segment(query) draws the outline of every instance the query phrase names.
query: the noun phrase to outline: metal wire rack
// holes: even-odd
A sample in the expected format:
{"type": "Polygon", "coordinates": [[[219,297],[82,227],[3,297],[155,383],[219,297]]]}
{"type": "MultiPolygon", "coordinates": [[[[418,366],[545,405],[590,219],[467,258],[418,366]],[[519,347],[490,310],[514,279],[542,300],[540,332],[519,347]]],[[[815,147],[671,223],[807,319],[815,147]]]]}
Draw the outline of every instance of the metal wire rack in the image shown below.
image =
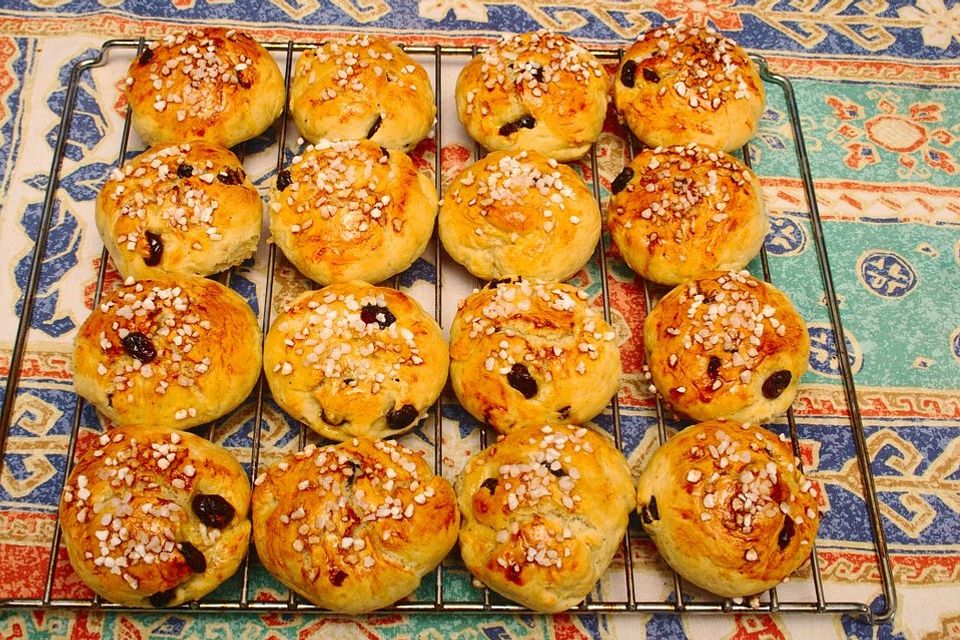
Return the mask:
{"type": "MultiPolygon", "coordinates": [[[[896,609],[896,594],[861,417],[847,352],[842,326],[793,87],[787,78],[771,72],[762,58],[754,56],[765,84],[780,91],[786,105],[796,162],[808,209],[810,229],[837,352],[850,435],[854,448],[877,566],[883,606],[871,608],[870,603],[832,600],[826,596],[816,548],[811,553],[810,597],[782,599],[775,588],[750,604],[700,594],[691,599],[689,587],[675,574],[665,574],[666,597],[651,599],[638,596],[637,581],[643,569],[634,566],[635,547],[645,535],[636,523],[631,523],[618,554],[623,569],[615,571],[616,588],[596,591],[571,612],[578,614],[647,613],[807,613],[850,614],[875,624],[891,619],[896,609]]],[[[10,370],[0,417],[0,474],[6,462],[7,447],[37,294],[69,133],[75,117],[79,87],[86,74],[105,64],[110,56],[134,56],[145,46],[144,40],[108,40],[95,56],[79,61],[71,70],[42,209],[37,238],[10,362],[10,370]]],[[[465,573],[455,557],[436,568],[432,581],[413,598],[395,604],[384,612],[529,613],[527,609],[509,602],[486,589],[477,590],[477,597],[459,600],[448,587],[451,577],[465,573]]],[[[441,152],[444,138],[444,110],[453,90],[442,83],[444,62],[464,62],[479,51],[478,47],[436,45],[405,45],[406,52],[432,64],[437,111],[434,169],[437,189],[442,190],[441,152]]],[[[251,574],[258,562],[248,556],[239,573],[238,597],[227,599],[209,597],[179,608],[194,611],[324,612],[291,593],[285,600],[265,600],[251,597],[251,574]]],[[[0,608],[30,608],[130,610],[98,599],[58,598],[54,586],[58,566],[67,561],[61,555],[61,531],[58,522],[50,543],[45,585],[41,597],[0,599],[0,608]]],[[[261,461],[261,434],[267,389],[262,378],[253,392],[256,405],[249,457],[251,477],[256,477],[261,461]]],[[[266,280],[260,318],[264,334],[270,326],[275,274],[278,264],[275,246],[269,246],[266,261],[266,280]]],[[[452,302],[445,295],[444,256],[439,242],[433,243],[435,271],[434,308],[437,320],[442,322],[444,306],[452,302]]],[[[604,316],[611,321],[611,301],[606,238],[601,238],[594,260],[598,263],[604,316]]],[[[264,44],[282,62],[288,94],[294,57],[309,44],[285,42],[264,44]]],[[[430,414],[433,433],[435,471],[440,474],[444,456],[442,430],[445,399],[441,398],[430,414]]],[[[83,399],[76,399],[67,450],[64,481],[72,465],[80,432],[83,399]]],[[[288,113],[286,108],[278,126],[276,171],[283,169],[288,136],[288,113]]],[[[623,447],[621,407],[615,396],[609,410],[616,445],[623,447]]],[[[593,148],[588,158],[589,180],[599,203],[601,196],[597,151],[593,148]]],[[[667,421],[659,397],[655,401],[657,432],[661,444],[667,437],[667,421]]],[[[117,162],[122,163],[127,156],[131,125],[129,115],[125,119],[117,162]]],[[[99,265],[94,304],[99,300],[104,284],[108,254],[103,251],[99,265]]],[[[791,409],[786,418],[795,454],[799,456],[800,446],[797,424],[791,409]]],[[[623,56],[620,50],[594,50],[598,58],[613,65],[623,56]]],[[[760,260],[764,279],[771,281],[770,261],[764,248],[760,260]]],[[[623,129],[628,157],[633,157],[638,143],[623,129]]],[[[643,283],[647,309],[653,304],[657,293],[643,283]]],[[[299,446],[306,444],[306,429],[300,425],[299,446]]],[[[486,446],[489,435],[484,429],[480,435],[481,446],[486,446]]],[[[750,164],[750,149],[743,147],[743,159],[750,164]]],[[[207,437],[214,435],[215,424],[209,427],[207,437]]]]}

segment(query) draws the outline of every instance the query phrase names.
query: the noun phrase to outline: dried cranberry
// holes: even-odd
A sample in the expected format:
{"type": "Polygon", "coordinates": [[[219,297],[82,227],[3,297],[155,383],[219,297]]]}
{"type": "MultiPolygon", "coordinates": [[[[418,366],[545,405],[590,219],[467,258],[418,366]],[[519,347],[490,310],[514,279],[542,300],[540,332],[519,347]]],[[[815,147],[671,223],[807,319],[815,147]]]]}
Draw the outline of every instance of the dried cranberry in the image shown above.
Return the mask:
{"type": "Polygon", "coordinates": [[[292,184],[291,174],[289,170],[283,170],[278,173],[276,181],[276,186],[279,191],[283,191],[292,184]]]}
{"type": "Polygon", "coordinates": [[[160,235],[147,230],[145,233],[149,255],[144,260],[144,265],[152,267],[157,266],[161,261],[164,249],[164,244],[160,235]]]}
{"type": "Polygon", "coordinates": [[[155,607],[164,607],[172,601],[176,592],[176,586],[168,590],[155,593],[151,595],[148,599],[151,605],[155,607]]]}
{"type": "Polygon", "coordinates": [[[140,332],[130,332],[126,337],[122,338],[121,343],[125,351],[131,356],[135,358],[144,364],[150,363],[156,358],[157,354],[156,348],[152,342],[147,336],[140,332]]]}
{"type": "Polygon", "coordinates": [[[357,479],[363,476],[362,469],[362,465],[358,462],[354,460],[348,460],[343,470],[344,475],[347,476],[347,485],[351,487],[357,479]]]}
{"type": "Polygon", "coordinates": [[[191,165],[184,163],[178,166],[177,172],[177,176],[184,179],[192,176],[195,168],[191,165]]]}
{"type": "Polygon", "coordinates": [[[495,492],[498,486],[499,482],[498,478],[487,478],[482,482],[481,487],[486,489],[492,494],[495,492]]]}
{"type": "Polygon", "coordinates": [[[571,411],[571,407],[569,405],[561,407],[558,411],[558,416],[561,420],[565,420],[569,418],[571,411]]]}
{"type": "Polygon", "coordinates": [[[624,168],[613,181],[611,185],[611,193],[616,194],[623,190],[634,176],[634,172],[632,168],[628,167],[624,167],[624,168]]]}
{"type": "Polygon", "coordinates": [[[558,478],[564,477],[568,475],[563,469],[558,467],[557,470],[551,467],[547,467],[550,473],[558,478]]]}
{"type": "Polygon", "coordinates": [[[406,404],[398,409],[393,410],[387,413],[386,418],[388,428],[392,430],[397,430],[402,429],[408,426],[416,420],[419,415],[419,411],[412,404],[406,404]]]}
{"type": "Polygon", "coordinates": [[[635,75],[637,64],[634,60],[627,60],[622,65],[620,73],[620,80],[623,85],[629,88],[635,87],[635,75]]]}
{"type": "Polygon", "coordinates": [[[538,82],[543,82],[543,71],[542,67],[538,64],[533,64],[531,69],[529,70],[534,79],[538,82]]]}
{"type": "Polygon", "coordinates": [[[531,129],[535,127],[536,121],[532,115],[527,114],[512,122],[502,125],[499,130],[499,135],[504,136],[508,136],[518,131],[523,128],[531,129]]]}
{"type": "Polygon", "coordinates": [[[232,168],[226,168],[218,173],[217,179],[222,183],[228,185],[237,185],[242,183],[245,177],[242,171],[232,168]]]}
{"type": "Polygon", "coordinates": [[[337,569],[329,571],[329,578],[332,585],[338,587],[342,585],[345,580],[348,576],[346,572],[341,569],[337,569]]]}
{"type": "Polygon", "coordinates": [[[379,129],[382,123],[382,116],[378,115],[376,119],[371,126],[368,131],[366,137],[368,139],[372,138],[379,129]]]}
{"type": "Polygon", "coordinates": [[[180,542],[180,550],[188,565],[194,573],[203,573],[206,569],[207,564],[203,552],[198,549],[189,542],[180,542]]]}
{"type": "Polygon", "coordinates": [[[784,522],[778,537],[778,545],[781,551],[786,549],[795,533],[795,524],[793,518],[788,515],[784,516],[784,522]]]}
{"type": "Polygon", "coordinates": [[[652,496],[649,502],[641,507],[640,513],[641,519],[644,524],[650,524],[660,519],[657,503],[655,496],[652,496]]]}
{"type": "Polygon", "coordinates": [[[762,386],[762,392],[765,398],[773,400],[779,397],[789,385],[792,379],[792,375],[790,371],[786,370],[779,370],[768,377],[764,382],[762,386]]]}
{"type": "Polygon", "coordinates": [[[644,79],[649,82],[654,83],[659,83],[661,78],[653,68],[644,67],[642,73],[644,79]]]}
{"type": "Polygon", "coordinates": [[[142,53],[138,61],[140,65],[144,65],[149,63],[152,59],[154,55],[154,52],[152,48],[146,48],[142,53]]]}
{"type": "Polygon", "coordinates": [[[511,387],[517,390],[527,399],[533,398],[538,393],[538,387],[537,383],[530,374],[528,368],[520,362],[512,366],[510,371],[507,375],[507,380],[511,387]]]}
{"type": "Polygon", "coordinates": [[[235,515],[235,508],[225,499],[221,496],[213,494],[197,494],[192,501],[192,508],[194,512],[204,525],[217,529],[222,529],[228,525],[235,515]]]}
{"type": "Polygon", "coordinates": [[[491,289],[495,289],[501,284],[508,284],[514,282],[513,278],[507,278],[497,279],[487,282],[484,288],[491,289]]]}
{"type": "Polygon", "coordinates": [[[244,73],[241,72],[237,74],[238,84],[245,89],[248,89],[252,87],[253,82],[252,78],[247,77],[244,73]]]}
{"type": "Polygon", "coordinates": [[[387,328],[396,322],[396,317],[392,314],[388,308],[381,306],[367,304],[361,310],[361,320],[366,324],[370,324],[377,323],[382,330],[387,328]]]}
{"type": "Polygon", "coordinates": [[[719,371],[722,363],[719,357],[711,355],[709,359],[707,370],[707,374],[712,380],[716,380],[719,374],[719,371]]]}

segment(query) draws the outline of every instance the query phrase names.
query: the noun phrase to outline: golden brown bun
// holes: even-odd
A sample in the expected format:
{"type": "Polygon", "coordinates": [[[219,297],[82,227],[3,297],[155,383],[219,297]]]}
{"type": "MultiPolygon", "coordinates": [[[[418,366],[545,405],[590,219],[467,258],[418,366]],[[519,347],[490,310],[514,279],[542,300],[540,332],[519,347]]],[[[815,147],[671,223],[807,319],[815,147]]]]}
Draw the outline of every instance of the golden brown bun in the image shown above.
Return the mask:
{"type": "Polygon", "coordinates": [[[458,115],[471,137],[490,150],[537,150],[557,160],[566,161],[582,157],[600,135],[607,108],[609,77],[605,69],[589,51],[565,36],[544,30],[510,36],[474,57],[459,73],[455,93],[458,115]]]}
{"type": "Polygon", "coordinates": [[[765,90],[756,66],[736,43],[707,27],[692,27],[679,23],[649,30],[626,51],[614,84],[614,96],[616,107],[626,120],[632,132],[647,146],[685,145],[692,142],[728,151],[741,147],[754,135],[764,108],[765,90]]]}
{"type": "Polygon", "coordinates": [[[720,420],[689,426],[656,450],[639,479],[638,508],[643,525],[667,563],[689,582],[723,597],[747,597],[774,587],[804,563],[811,553],[819,522],[816,490],[800,471],[789,444],[759,426],[720,420]]]}
{"type": "Polygon", "coordinates": [[[233,291],[214,281],[201,278],[161,276],[155,279],[136,282],[131,278],[112,292],[107,293],[80,328],[76,340],[74,356],[74,382],[77,392],[117,425],[152,424],[187,429],[221,417],[239,405],[248,396],[259,376],[261,367],[261,334],[256,318],[247,303],[233,291]]]}
{"type": "Polygon", "coordinates": [[[371,286],[361,281],[331,285],[321,290],[305,292],[277,317],[266,337],[264,349],[264,368],[274,399],[287,412],[325,437],[342,441],[357,436],[381,437],[398,435],[413,428],[439,396],[446,382],[449,360],[447,345],[437,324],[414,299],[397,290],[371,286]]]}
{"type": "Polygon", "coordinates": [[[368,139],[387,148],[408,151],[429,134],[436,112],[433,92],[427,72],[400,48],[383,38],[364,34],[354,36],[348,40],[333,40],[303,52],[297,64],[291,87],[290,109],[303,138],[315,143],[321,140],[349,140],[368,139]]]}
{"type": "Polygon", "coordinates": [[[286,256],[304,275],[321,284],[354,280],[380,282],[408,268],[423,252],[432,234],[438,200],[433,182],[418,171],[409,157],[401,151],[389,151],[372,142],[364,141],[323,142],[316,146],[309,145],[280,176],[270,196],[270,226],[273,239],[286,256]]]}
{"type": "Polygon", "coordinates": [[[206,276],[243,262],[256,251],[260,234],[263,206],[256,188],[247,177],[240,162],[231,152],[201,141],[189,143],[162,143],[152,147],[113,172],[99,193],[96,204],[96,223],[101,236],[118,270],[123,277],[147,278],[166,273],[206,276]]]}
{"type": "Polygon", "coordinates": [[[517,276],[555,280],[564,280],[574,274],[589,260],[600,237],[601,215],[592,193],[572,169],[535,151],[493,152],[460,173],[445,194],[439,215],[439,236],[448,253],[477,277],[486,280],[517,276]]]}
{"type": "Polygon", "coordinates": [[[625,260],[632,269],[648,280],[669,285],[679,284],[714,270],[739,270],[758,254],[766,235],[768,224],[763,202],[762,188],[757,177],[733,157],[721,152],[692,144],[685,147],[646,149],[639,153],[614,182],[614,194],[611,198],[608,211],[608,223],[611,234],[625,260]]]}
{"type": "Polygon", "coordinates": [[[415,591],[423,575],[434,569],[454,546],[460,521],[452,486],[440,476],[435,476],[420,455],[391,441],[355,440],[318,449],[309,444],[302,452],[290,454],[256,480],[253,498],[253,533],[258,555],[264,566],[284,584],[317,605],[338,612],[357,614],[385,607],[415,591]]]}
{"type": "Polygon", "coordinates": [[[174,606],[206,595],[235,573],[248,548],[250,532],[248,513],[251,486],[240,464],[224,449],[193,434],[160,427],[140,425],[110,430],[100,437],[98,445],[84,454],[71,472],[60,502],[60,524],[71,565],[84,583],[108,601],[131,607],[174,606]]]}
{"type": "Polygon", "coordinates": [[[635,505],[633,485],[627,461],[606,437],[586,427],[559,425],[528,427],[498,439],[497,443],[473,456],[455,483],[462,522],[460,533],[460,552],[469,571],[491,589],[536,611],[554,613],[577,605],[592,589],[609,564],[626,531],[628,517],[635,505]]]}
{"type": "Polygon", "coordinates": [[[802,374],[807,370],[809,339],[805,322],[783,292],[743,271],[739,272],[714,272],[675,288],[660,300],[647,317],[644,326],[644,339],[647,361],[656,388],[675,410],[695,420],[710,420],[720,418],[761,423],[784,413],[794,401],[802,374]]]}
{"type": "Polygon", "coordinates": [[[285,92],[282,75],[272,56],[248,35],[233,29],[204,28],[169,35],[151,44],[129,66],[125,95],[132,112],[132,125],[147,144],[201,140],[227,148],[254,137],[265,131],[282,112],[285,92]]]}
{"type": "Polygon", "coordinates": [[[582,424],[602,411],[618,389],[621,365],[616,333],[588,303],[586,293],[569,285],[522,280],[492,283],[462,301],[451,328],[450,371],[452,386],[463,407],[475,417],[504,434],[524,426],[565,423],[582,424]]]}

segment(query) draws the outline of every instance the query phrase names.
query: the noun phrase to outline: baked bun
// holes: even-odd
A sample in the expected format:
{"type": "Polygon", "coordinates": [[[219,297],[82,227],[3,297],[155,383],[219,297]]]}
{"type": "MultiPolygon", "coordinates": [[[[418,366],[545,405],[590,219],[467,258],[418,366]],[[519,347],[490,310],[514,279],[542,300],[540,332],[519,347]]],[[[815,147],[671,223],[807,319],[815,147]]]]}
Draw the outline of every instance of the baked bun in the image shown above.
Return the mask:
{"type": "Polygon", "coordinates": [[[572,169],[536,151],[498,151],[490,154],[461,172],[444,195],[439,215],[439,237],[450,256],[479,278],[487,280],[518,276],[562,281],[574,274],[589,260],[600,237],[601,215],[592,193],[572,169]]]}
{"type": "Polygon", "coordinates": [[[132,278],[104,297],[80,328],[76,340],[73,363],[75,390],[114,423],[120,425],[155,424],[185,429],[209,422],[228,413],[245,400],[259,377],[261,366],[261,334],[256,318],[248,305],[238,294],[214,281],[201,278],[161,276],[155,279],[136,282],[132,278]]]}
{"type": "Polygon", "coordinates": [[[225,449],[190,433],[152,426],[116,428],[100,436],[97,445],[83,454],[69,476],[60,501],[60,525],[71,565],[83,582],[106,600],[129,607],[173,606],[205,596],[234,574],[248,549],[250,530],[248,515],[250,484],[240,464],[225,449]]]}
{"type": "Polygon", "coordinates": [[[383,38],[364,34],[354,36],[347,40],[332,40],[303,52],[298,61],[290,90],[290,109],[301,135],[309,141],[370,139],[376,144],[392,149],[410,150],[428,135],[434,123],[436,108],[430,80],[424,68],[397,46],[383,38]]]}
{"type": "Polygon", "coordinates": [[[663,557],[676,572],[691,583],[726,598],[750,596],[776,586],[809,558],[819,522],[816,489],[798,468],[789,443],[753,424],[718,420],[693,425],[681,431],[655,451],[640,477],[638,491],[638,508],[643,526],[663,557]]]}
{"type": "Polygon", "coordinates": [[[423,252],[432,234],[437,209],[438,197],[432,180],[418,172],[411,159],[401,151],[389,151],[372,142],[364,141],[323,142],[316,146],[308,145],[279,176],[270,197],[270,226],[273,240],[286,256],[304,275],[321,284],[354,280],[380,282],[408,268],[423,252]]]}
{"type": "Polygon", "coordinates": [[[150,44],[130,65],[126,82],[126,98],[132,112],[132,126],[147,144],[204,140],[215,145],[228,148],[262,134],[282,112],[285,94],[284,82],[279,67],[269,52],[249,36],[234,29],[204,28],[168,35],[161,40],[150,44]]]}
{"type": "Polygon", "coordinates": [[[577,605],[592,589],[609,564],[626,531],[629,515],[635,507],[634,489],[627,461],[608,439],[589,428],[564,425],[527,427],[500,438],[497,443],[473,456],[455,483],[462,522],[459,539],[462,558],[471,573],[493,590],[538,612],[556,613],[577,605]]]}
{"type": "Polygon", "coordinates": [[[458,76],[455,94],[458,116],[471,137],[490,150],[535,149],[557,160],[568,161],[583,156],[600,135],[608,104],[609,75],[593,54],[566,36],[546,31],[536,31],[507,37],[471,59],[458,76]]]}
{"type": "Polygon", "coordinates": [[[679,23],[649,30],[626,51],[614,83],[615,106],[623,116],[632,132],[647,146],[685,145],[692,142],[728,151],[741,147],[755,134],[764,109],[765,90],[757,68],[745,51],[734,42],[708,27],[694,27],[679,23]]]}
{"type": "Polygon", "coordinates": [[[602,412],[618,389],[621,365],[616,333],[587,301],[587,294],[569,285],[520,279],[490,284],[461,301],[450,331],[451,378],[452,386],[463,407],[475,417],[503,433],[533,424],[583,423],[602,412]]]}
{"type": "Polygon", "coordinates": [[[358,436],[382,437],[398,435],[414,428],[440,394],[446,381],[449,362],[447,345],[436,322],[414,299],[399,291],[356,281],[331,285],[321,290],[305,292],[277,317],[267,335],[264,347],[265,374],[275,400],[285,411],[330,440],[343,440],[358,436]]]}
{"type": "Polygon", "coordinates": [[[448,481],[433,474],[421,455],[391,441],[358,439],[317,449],[309,444],[303,451],[289,455],[257,478],[253,495],[253,534],[260,561],[278,580],[313,603],[336,612],[358,614],[385,607],[416,591],[422,576],[434,569],[454,546],[459,525],[456,497],[448,481]]]}
{"type": "Polygon", "coordinates": [[[760,252],[768,227],[761,186],[757,177],[733,157],[721,152],[692,144],[685,147],[645,149],[614,179],[608,213],[608,222],[611,235],[628,265],[646,279],[666,285],[676,285],[715,270],[739,270],[760,252]]]}
{"type": "Polygon", "coordinates": [[[263,206],[256,188],[247,177],[240,162],[231,152],[202,141],[188,143],[162,143],[152,147],[113,172],[101,190],[96,202],[96,225],[114,263],[123,277],[147,278],[166,273],[204,276],[219,272],[243,261],[256,251],[260,234],[263,206]]]}
{"type": "Polygon", "coordinates": [[[644,327],[644,341],[648,366],[657,390],[676,411],[698,421],[722,418],[761,423],[784,413],[794,401],[801,376],[808,368],[809,341],[806,324],[785,294],[742,270],[738,272],[714,272],[675,288],[660,300],[647,316],[644,327]]]}

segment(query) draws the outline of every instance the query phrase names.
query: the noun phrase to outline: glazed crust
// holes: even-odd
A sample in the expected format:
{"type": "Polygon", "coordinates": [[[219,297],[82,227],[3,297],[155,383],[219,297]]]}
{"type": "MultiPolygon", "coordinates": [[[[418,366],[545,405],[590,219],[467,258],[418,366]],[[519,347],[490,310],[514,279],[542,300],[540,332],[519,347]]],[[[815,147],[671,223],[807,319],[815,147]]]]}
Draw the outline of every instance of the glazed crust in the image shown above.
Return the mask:
{"type": "Polygon", "coordinates": [[[463,407],[476,418],[504,434],[530,424],[582,424],[603,411],[618,388],[621,365],[616,333],[588,303],[586,294],[571,285],[522,280],[493,283],[471,295],[462,302],[451,327],[451,384],[463,407]]]}
{"type": "Polygon", "coordinates": [[[565,36],[545,31],[538,31],[508,37],[474,57],[462,70],[458,78],[455,93],[458,115],[470,136],[489,150],[537,150],[559,161],[574,160],[584,155],[600,135],[608,103],[609,75],[590,52],[565,36]]]}
{"type": "Polygon", "coordinates": [[[768,227],[761,186],[757,177],[731,155],[690,144],[686,147],[643,149],[614,181],[620,190],[611,197],[608,212],[608,223],[611,234],[627,264],[644,278],[661,284],[677,285],[714,270],[740,270],[760,252],[768,227]]]}
{"type": "Polygon", "coordinates": [[[628,516],[635,506],[633,485],[626,459],[606,437],[587,427],[559,425],[527,427],[500,438],[497,443],[471,458],[455,484],[461,516],[460,547],[463,560],[472,574],[493,590],[536,611],[554,613],[577,605],[592,589],[609,564],[626,531],[628,516]]]}
{"type": "Polygon", "coordinates": [[[793,402],[809,357],[809,338],[805,322],[784,293],[745,272],[714,272],[675,288],[660,300],[647,317],[644,327],[644,341],[648,365],[656,388],[675,410],[695,420],[728,419],[760,423],[783,414],[793,402]]]}
{"type": "Polygon", "coordinates": [[[305,139],[317,144],[322,140],[351,140],[368,139],[387,148],[409,151],[429,134],[436,114],[433,91],[426,71],[399,47],[381,37],[357,35],[347,40],[331,40],[315,48],[306,50],[298,60],[291,87],[291,111],[298,128],[305,139]]]}
{"type": "Polygon", "coordinates": [[[284,410],[325,437],[342,441],[357,436],[383,437],[397,435],[414,428],[439,396],[446,382],[449,362],[447,345],[437,324],[414,299],[397,290],[373,286],[360,282],[334,284],[320,290],[305,292],[277,317],[266,337],[264,349],[264,370],[274,398],[284,410]]]}
{"type": "Polygon", "coordinates": [[[306,276],[323,285],[354,280],[377,283],[405,270],[423,253],[432,233],[437,210],[438,198],[433,182],[417,170],[410,158],[401,151],[389,151],[372,142],[365,141],[323,142],[316,146],[309,145],[279,177],[270,197],[270,227],[273,240],[291,262],[306,276]]]}
{"type": "Polygon", "coordinates": [[[151,44],[130,64],[125,89],[127,101],[132,111],[132,126],[147,144],[204,140],[215,145],[228,148],[263,133],[282,112],[285,94],[284,83],[278,65],[266,49],[246,34],[232,29],[204,28],[169,35],[151,44]]]}
{"type": "Polygon", "coordinates": [[[201,141],[189,143],[162,143],[152,147],[113,172],[99,193],[96,204],[96,223],[102,239],[122,277],[148,278],[165,273],[206,276],[243,262],[257,250],[264,207],[256,188],[247,177],[242,165],[231,152],[201,141]]]}
{"type": "Polygon", "coordinates": [[[422,576],[436,567],[455,544],[460,520],[451,483],[433,473],[420,455],[392,441],[355,440],[318,449],[310,445],[302,452],[289,455],[257,479],[253,497],[253,532],[258,555],[264,566],[284,584],[317,605],[338,612],[357,614],[385,607],[415,591],[422,576]]]}
{"type": "Polygon", "coordinates": [[[601,215],[593,195],[581,179],[572,169],[535,151],[506,152],[493,152],[460,173],[446,192],[439,214],[439,236],[448,253],[477,277],[487,280],[518,276],[560,281],[576,273],[590,258],[600,237],[601,215]]]}
{"type": "Polygon", "coordinates": [[[691,583],[723,597],[751,596],[776,586],[804,563],[812,551],[819,521],[816,487],[800,472],[788,442],[756,425],[718,420],[687,427],[657,449],[640,476],[637,502],[642,524],[668,564],[691,583]]]}
{"type": "Polygon", "coordinates": [[[693,142],[730,152],[744,145],[755,133],[765,105],[765,89],[756,66],[736,43],[707,27],[692,27],[679,23],[665,27],[657,27],[646,32],[625,53],[614,83],[614,98],[617,109],[623,116],[632,132],[648,147],[683,145],[693,142]]]}
{"type": "Polygon", "coordinates": [[[261,368],[261,334],[256,318],[247,303],[233,291],[214,281],[201,278],[161,276],[155,279],[136,282],[132,279],[106,295],[79,329],[74,350],[74,382],[77,392],[116,425],[153,424],[187,429],[221,417],[236,407],[248,396],[259,376],[261,368]]]}
{"type": "Polygon", "coordinates": [[[203,597],[235,573],[248,549],[250,532],[248,513],[251,486],[240,464],[224,449],[191,433],[153,426],[139,425],[109,430],[79,460],[68,478],[60,504],[60,522],[69,559],[78,576],[95,592],[111,602],[133,607],[174,606],[203,597]],[[217,505],[215,514],[208,506],[217,505]]]}

